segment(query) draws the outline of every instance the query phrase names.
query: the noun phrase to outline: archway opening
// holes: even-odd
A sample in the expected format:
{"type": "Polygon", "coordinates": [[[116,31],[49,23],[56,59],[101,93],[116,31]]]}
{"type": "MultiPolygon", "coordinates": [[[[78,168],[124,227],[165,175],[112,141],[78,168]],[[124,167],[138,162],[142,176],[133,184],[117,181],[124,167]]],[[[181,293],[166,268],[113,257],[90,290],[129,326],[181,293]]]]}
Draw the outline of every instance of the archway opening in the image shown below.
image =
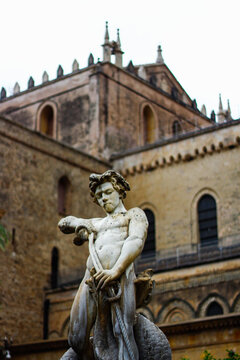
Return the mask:
{"type": "Polygon", "coordinates": [[[211,302],[207,308],[206,312],[206,316],[210,316],[223,315],[223,309],[221,305],[216,301],[212,301],[214,302],[211,302]]]}
{"type": "Polygon", "coordinates": [[[46,105],[42,110],[40,116],[40,126],[39,128],[40,132],[51,137],[53,137],[54,127],[54,114],[53,109],[50,105],[46,105]]]}
{"type": "Polygon", "coordinates": [[[51,255],[51,288],[53,289],[58,287],[58,278],[59,260],[59,251],[57,247],[53,247],[51,255]]]}
{"type": "Polygon", "coordinates": [[[142,253],[142,258],[155,256],[155,249],[156,251],[155,242],[155,217],[153,212],[149,209],[144,209],[144,211],[148,220],[149,225],[148,230],[147,237],[142,253]]]}
{"type": "Polygon", "coordinates": [[[200,199],[198,203],[198,217],[199,233],[200,241],[201,245],[205,246],[210,245],[216,245],[218,242],[217,219],[217,215],[216,202],[214,198],[210,195],[208,194],[204,194],[200,199]]]}
{"type": "Polygon", "coordinates": [[[144,108],[143,113],[144,132],[144,142],[147,143],[153,143],[156,139],[156,124],[153,112],[149,106],[147,104],[144,108]]]}

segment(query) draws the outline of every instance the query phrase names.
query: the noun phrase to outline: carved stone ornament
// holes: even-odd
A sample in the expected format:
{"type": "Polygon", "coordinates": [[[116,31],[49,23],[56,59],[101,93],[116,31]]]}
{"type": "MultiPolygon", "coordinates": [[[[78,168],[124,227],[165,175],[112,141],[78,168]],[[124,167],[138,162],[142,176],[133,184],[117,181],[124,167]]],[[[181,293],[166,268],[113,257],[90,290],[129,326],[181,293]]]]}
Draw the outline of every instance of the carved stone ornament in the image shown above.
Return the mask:
{"type": "Polygon", "coordinates": [[[147,234],[148,223],[144,211],[139,208],[125,209],[123,200],[126,196],[126,191],[130,190],[129,183],[120,175],[111,169],[100,175],[94,173],[90,177],[90,191],[95,203],[102,207],[106,215],[102,218],[83,219],[70,216],[62,219],[58,225],[61,231],[66,234],[75,233],[74,245],[82,245],[85,241],[89,241],[89,256],[87,261],[85,274],[73,303],[70,318],[69,339],[70,349],[62,356],[61,360],[110,360],[114,359],[123,360],[171,360],[171,349],[165,336],[157,326],[142,315],[136,313],[136,308],[145,305],[150,299],[152,288],[151,271],[147,270],[136,278],[133,263],[142,250],[147,234]],[[91,338],[90,333],[94,334],[91,338]]]}

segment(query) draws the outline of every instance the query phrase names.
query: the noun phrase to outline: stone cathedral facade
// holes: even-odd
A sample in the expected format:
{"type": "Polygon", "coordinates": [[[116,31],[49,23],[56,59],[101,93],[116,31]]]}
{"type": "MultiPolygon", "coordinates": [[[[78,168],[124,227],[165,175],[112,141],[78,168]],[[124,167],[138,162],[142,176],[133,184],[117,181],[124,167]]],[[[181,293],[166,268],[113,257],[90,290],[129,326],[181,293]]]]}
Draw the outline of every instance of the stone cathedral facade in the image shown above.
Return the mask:
{"type": "Polygon", "coordinates": [[[240,352],[240,272],[239,268],[240,244],[240,119],[232,119],[230,105],[225,111],[220,100],[217,120],[213,111],[208,118],[205,107],[199,110],[196,101],[189,96],[164,62],[160,46],[157,52],[156,61],[150,64],[135,65],[131,61],[126,68],[122,64],[123,53],[118,32],[116,41],[110,41],[108,29],[106,25],[102,61],[95,62],[91,53],[86,67],[80,69],[75,59],[71,74],[65,74],[60,65],[57,71],[57,78],[50,81],[47,72],[43,74],[42,84],[36,85],[30,77],[27,90],[21,91],[19,85],[15,84],[13,96],[7,96],[5,89],[1,89],[0,110],[0,220],[10,232],[10,242],[4,253],[0,251],[0,337],[13,337],[12,353],[16,359],[58,359],[67,346],[67,335],[71,305],[83,273],[88,252],[87,243],[80,248],[73,245],[71,236],[66,237],[56,228],[60,218],[69,214],[81,217],[103,216],[99,207],[92,203],[88,191],[88,177],[93,172],[102,172],[110,168],[117,170],[129,181],[132,189],[125,201],[126,208],[138,206],[144,210],[149,220],[148,238],[142,254],[136,263],[136,272],[152,267],[155,285],[151,302],[137,310],[158,324],[169,339],[173,352],[173,360],[179,360],[184,355],[197,360],[204,349],[210,350],[217,356],[223,356],[225,349],[234,349],[240,352]]]}

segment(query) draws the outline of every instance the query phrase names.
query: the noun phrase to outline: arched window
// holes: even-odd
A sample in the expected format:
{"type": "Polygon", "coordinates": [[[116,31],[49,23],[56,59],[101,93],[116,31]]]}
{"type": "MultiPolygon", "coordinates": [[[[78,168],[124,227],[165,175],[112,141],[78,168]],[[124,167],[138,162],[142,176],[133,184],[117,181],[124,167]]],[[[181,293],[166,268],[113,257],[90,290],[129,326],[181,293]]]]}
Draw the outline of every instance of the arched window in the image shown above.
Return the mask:
{"type": "Polygon", "coordinates": [[[211,302],[207,308],[206,315],[206,316],[210,316],[221,315],[223,314],[223,309],[222,307],[218,302],[214,301],[212,302],[211,302]]]}
{"type": "Polygon", "coordinates": [[[211,195],[205,194],[200,199],[198,203],[198,215],[199,233],[200,241],[201,245],[212,245],[217,244],[218,240],[217,223],[217,216],[216,201],[211,195]]]}
{"type": "Polygon", "coordinates": [[[58,213],[62,215],[65,215],[69,213],[70,207],[70,182],[66,176],[64,176],[60,178],[58,182],[58,213]]]}
{"type": "Polygon", "coordinates": [[[145,143],[153,143],[156,139],[156,124],[153,112],[151,109],[147,104],[144,108],[143,113],[144,140],[145,143]]]}
{"type": "Polygon", "coordinates": [[[51,257],[51,288],[53,289],[58,287],[58,275],[59,257],[59,252],[57,247],[53,247],[51,257]]]}
{"type": "Polygon", "coordinates": [[[148,220],[149,225],[148,230],[147,238],[142,252],[142,257],[147,257],[154,256],[155,254],[155,217],[153,212],[149,209],[145,209],[144,211],[148,220]]]}
{"type": "Polygon", "coordinates": [[[39,131],[44,134],[49,136],[52,137],[54,136],[54,114],[53,109],[50,105],[46,105],[41,111],[40,116],[40,120],[39,131]]]}
{"type": "Polygon", "coordinates": [[[179,121],[175,120],[172,125],[172,132],[173,136],[175,136],[179,135],[182,131],[181,125],[180,125],[179,121]]]}

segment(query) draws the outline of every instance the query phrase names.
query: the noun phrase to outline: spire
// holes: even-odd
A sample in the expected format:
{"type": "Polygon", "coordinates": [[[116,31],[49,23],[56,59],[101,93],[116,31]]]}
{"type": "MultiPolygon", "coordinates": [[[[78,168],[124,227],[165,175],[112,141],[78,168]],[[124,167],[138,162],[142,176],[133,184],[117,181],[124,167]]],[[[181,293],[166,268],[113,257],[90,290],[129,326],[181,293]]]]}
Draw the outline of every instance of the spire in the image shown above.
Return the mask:
{"type": "Polygon", "coordinates": [[[88,58],[88,66],[90,66],[94,64],[94,58],[92,53],[91,52],[88,58]]]}
{"type": "Polygon", "coordinates": [[[1,100],[6,98],[7,96],[6,90],[3,86],[1,89],[0,98],[1,100]]]}
{"type": "Polygon", "coordinates": [[[114,54],[115,52],[115,65],[121,67],[122,67],[122,57],[123,53],[121,49],[121,45],[119,29],[117,29],[117,38],[116,43],[112,42],[114,43],[113,48],[114,54]]]}
{"type": "Polygon", "coordinates": [[[61,65],[59,65],[57,71],[57,78],[59,78],[63,76],[64,74],[64,73],[63,69],[61,65]]]}
{"type": "Polygon", "coordinates": [[[205,104],[203,104],[201,109],[201,113],[206,116],[207,114],[206,108],[205,104]]]}
{"type": "Polygon", "coordinates": [[[216,115],[214,110],[213,109],[210,116],[211,120],[211,121],[216,122],[216,115]]]}
{"type": "Polygon", "coordinates": [[[221,96],[221,94],[219,94],[219,110],[217,115],[218,121],[218,123],[222,123],[226,121],[226,113],[223,109],[222,101],[221,96]]]}
{"type": "Polygon", "coordinates": [[[72,68],[72,72],[75,72],[79,70],[79,64],[77,60],[76,59],[73,61],[72,68]]]}
{"type": "Polygon", "coordinates": [[[45,70],[42,76],[42,83],[45,83],[49,81],[49,76],[47,72],[45,70]]]}
{"type": "Polygon", "coordinates": [[[112,61],[111,60],[111,44],[109,42],[109,38],[108,25],[108,21],[106,21],[106,27],[104,40],[104,44],[102,45],[103,47],[103,61],[108,62],[112,61]]]}
{"type": "Polygon", "coordinates": [[[221,94],[219,94],[219,112],[222,111],[223,111],[223,107],[222,103],[221,94]]]}
{"type": "Polygon", "coordinates": [[[14,95],[20,93],[20,87],[18,82],[16,82],[14,87],[13,92],[14,95]]]}
{"type": "Polygon", "coordinates": [[[164,64],[164,60],[162,56],[162,49],[160,45],[159,44],[157,51],[157,56],[156,63],[160,64],[164,64]]]}
{"type": "Polygon", "coordinates": [[[227,110],[227,119],[228,121],[232,120],[231,111],[230,102],[228,98],[227,103],[228,105],[227,110]]]}
{"type": "Polygon", "coordinates": [[[117,30],[117,41],[116,41],[119,48],[120,49],[121,49],[121,45],[120,36],[119,27],[117,30]]]}
{"type": "Polygon", "coordinates": [[[32,76],[31,75],[28,81],[28,89],[30,89],[34,87],[35,85],[35,84],[34,80],[32,76]]]}
{"type": "Polygon", "coordinates": [[[109,36],[108,25],[108,21],[106,21],[106,27],[105,31],[104,44],[110,43],[109,42],[109,36]]]}
{"type": "Polygon", "coordinates": [[[227,110],[230,115],[231,115],[231,112],[230,103],[229,99],[227,100],[228,108],[227,110]]]}

